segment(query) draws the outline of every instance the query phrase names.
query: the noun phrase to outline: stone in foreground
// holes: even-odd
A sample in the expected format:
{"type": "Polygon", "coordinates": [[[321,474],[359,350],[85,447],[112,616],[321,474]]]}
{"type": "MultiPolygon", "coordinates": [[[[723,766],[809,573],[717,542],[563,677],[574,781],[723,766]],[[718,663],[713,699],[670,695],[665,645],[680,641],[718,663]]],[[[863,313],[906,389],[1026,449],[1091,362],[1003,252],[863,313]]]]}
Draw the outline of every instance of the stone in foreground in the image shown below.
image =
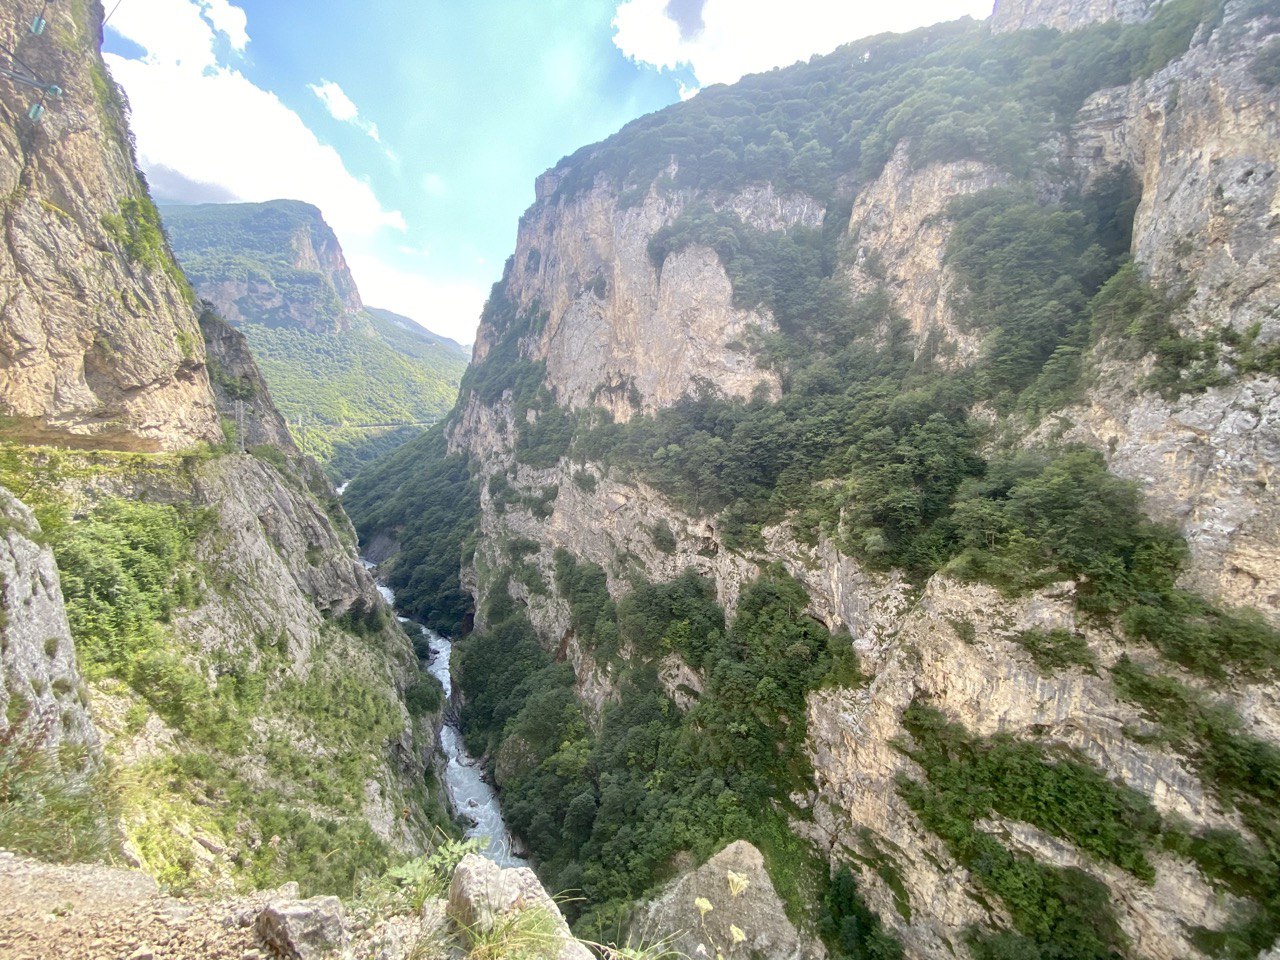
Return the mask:
{"type": "Polygon", "coordinates": [[[263,942],[281,956],[295,960],[318,960],[332,955],[346,946],[347,938],[341,901],[334,896],[323,896],[301,901],[275,901],[259,914],[254,929],[263,942]]]}
{"type": "Polygon", "coordinates": [[[784,906],[774,888],[759,850],[745,840],[731,843],[702,866],[676,879],[652,901],[638,908],[631,929],[632,940],[640,943],[660,942],[678,954],[691,957],[743,954],[775,960],[806,960],[823,954],[820,948],[805,941],[786,917],[784,906]]]}
{"type": "Polygon", "coordinates": [[[471,942],[500,933],[505,928],[513,938],[525,936],[546,940],[546,950],[528,951],[557,960],[594,960],[591,952],[573,937],[560,911],[532,871],[526,868],[503,868],[480,856],[470,854],[464,858],[455,870],[449,891],[448,916],[471,942]],[[520,932],[517,920],[522,915],[529,915],[543,911],[545,922],[530,925],[530,932],[520,932]]]}

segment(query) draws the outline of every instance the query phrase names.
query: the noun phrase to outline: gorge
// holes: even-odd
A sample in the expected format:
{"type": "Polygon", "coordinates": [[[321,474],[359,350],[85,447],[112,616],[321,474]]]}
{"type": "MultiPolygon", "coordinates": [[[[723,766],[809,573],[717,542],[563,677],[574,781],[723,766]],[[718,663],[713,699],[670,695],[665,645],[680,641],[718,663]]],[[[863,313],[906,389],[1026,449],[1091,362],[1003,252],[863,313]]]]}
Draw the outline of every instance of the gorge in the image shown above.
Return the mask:
{"type": "Polygon", "coordinates": [[[17,0],[0,38],[66,91],[37,126],[22,91],[0,84],[0,709],[0,878],[0,954],[114,956],[558,957],[909,960],[1271,960],[1280,944],[1280,242],[1280,11],[1274,0],[999,0],[992,16],[859,40],[808,61],[703,90],[565,158],[541,176],[470,355],[397,314],[367,309],[320,210],[294,201],[156,208],[134,153],[127,110],[101,60],[102,4],[17,0]],[[374,442],[350,429],[399,425],[374,442]],[[40,44],[27,24],[51,17],[40,44]]]}

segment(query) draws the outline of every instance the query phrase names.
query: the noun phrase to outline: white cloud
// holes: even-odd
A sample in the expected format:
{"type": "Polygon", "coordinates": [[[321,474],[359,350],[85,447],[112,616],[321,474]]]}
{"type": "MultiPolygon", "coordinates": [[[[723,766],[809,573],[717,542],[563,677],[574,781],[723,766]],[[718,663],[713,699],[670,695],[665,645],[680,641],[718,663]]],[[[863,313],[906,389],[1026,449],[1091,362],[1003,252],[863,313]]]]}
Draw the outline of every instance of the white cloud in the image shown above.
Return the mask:
{"type": "MultiPolygon", "coordinates": [[[[351,174],[336,149],[321,142],[296,113],[271,92],[258,87],[237,70],[218,61],[220,39],[234,50],[243,50],[249,41],[245,12],[226,0],[127,0],[108,27],[146,50],[141,60],[107,55],[110,71],[128,94],[141,165],[154,173],[156,186],[193,199],[256,201],[284,198],[304,200],[318,206],[340,239],[365,301],[420,319],[433,330],[471,343],[487,290],[465,284],[435,281],[387,264],[378,254],[387,231],[405,232],[408,227],[401,213],[384,207],[369,183],[351,174]]],[[[358,108],[338,85],[324,80],[311,88],[337,120],[363,125],[358,108]]],[[[360,127],[376,140],[378,131],[370,124],[360,127]]]]}
{"type": "Polygon", "coordinates": [[[130,96],[133,126],[143,167],[161,165],[176,170],[191,180],[221,187],[243,201],[289,198],[302,200],[318,205],[341,238],[371,236],[383,228],[406,229],[402,214],[384,209],[369,184],[349,173],[335,148],[321,143],[300,118],[273,94],[258,87],[235,70],[216,66],[197,71],[176,63],[157,63],[107,56],[108,66],[130,96]]]}
{"type": "MultiPolygon", "coordinates": [[[[119,6],[109,23],[109,29],[144,48],[147,61],[153,63],[179,64],[197,71],[216,64],[215,45],[218,34],[224,32],[203,18],[200,4],[186,0],[132,0],[119,6]]],[[[220,11],[219,16],[225,23],[226,14],[220,11]]]]}
{"type": "Polygon", "coordinates": [[[333,118],[352,125],[363,131],[375,141],[381,144],[381,138],[376,124],[361,118],[359,109],[338,83],[323,79],[319,84],[309,84],[308,88],[322,103],[333,118]]]}
{"type": "Polygon", "coordinates": [[[411,317],[432,331],[465,344],[473,343],[480,315],[489,291],[487,287],[459,282],[442,281],[401,270],[374,255],[348,252],[347,260],[359,282],[363,299],[369,305],[386,309],[411,317]]]}
{"type": "Polygon", "coordinates": [[[871,4],[817,0],[706,0],[701,9],[704,28],[694,36],[682,36],[680,28],[667,12],[669,0],[625,0],[616,10],[614,44],[630,59],[664,69],[689,66],[701,85],[734,82],[746,74],[768,70],[831,51],[841,44],[885,31],[898,32],[967,15],[983,18],[991,12],[992,0],[908,0],[894,4],[871,4]]]}
{"type": "Polygon", "coordinates": [[[247,30],[247,16],[244,10],[225,0],[201,0],[201,6],[205,17],[217,31],[225,35],[233,49],[243,52],[249,41],[247,30]]]}

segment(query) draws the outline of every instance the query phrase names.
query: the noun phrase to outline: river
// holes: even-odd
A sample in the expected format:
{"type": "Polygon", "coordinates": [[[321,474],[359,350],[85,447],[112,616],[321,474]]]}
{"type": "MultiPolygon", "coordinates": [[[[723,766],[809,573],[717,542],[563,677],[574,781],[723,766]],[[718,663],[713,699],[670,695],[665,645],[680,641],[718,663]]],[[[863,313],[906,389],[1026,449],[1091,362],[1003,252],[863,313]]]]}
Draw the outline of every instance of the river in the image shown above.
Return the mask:
{"type": "MultiPolygon", "coordinates": [[[[504,867],[527,866],[527,861],[515,853],[515,843],[504,821],[496,792],[485,779],[479,762],[467,752],[452,703],[453,690],[451,672],[452,642],[412,620],[398,615],[398,620],[412,637],[416,631],[427,639],[431,655],[427,665],[429,672],[443,685],[446,701],[443,726],[440,731],[440,748],[445,760],[443,779],[446,796],[455,817],[463,825],[466,838],[481,841],[484,855],[504,867]]],[[[395,594],[389,587],[378,580],[377,589],[395,610],[395,594]]],[[[367,561],[362,561],[372,574],[375,568],[367,561]]]]}

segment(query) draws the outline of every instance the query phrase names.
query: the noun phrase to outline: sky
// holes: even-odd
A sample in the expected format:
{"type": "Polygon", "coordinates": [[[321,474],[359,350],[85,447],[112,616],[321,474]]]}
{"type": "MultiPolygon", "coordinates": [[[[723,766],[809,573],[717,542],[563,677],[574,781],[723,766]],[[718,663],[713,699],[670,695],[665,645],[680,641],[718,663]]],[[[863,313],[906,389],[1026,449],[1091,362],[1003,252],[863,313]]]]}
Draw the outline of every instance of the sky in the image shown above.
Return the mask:
{"type": "Polygon", "coordinates": [[[226,202],[295,198],[319,206],[338,236],[366,303],[408,315],[436,332],[470,344],[486,297],[514,246],[518,218],[533,200],[533,179],[567,155],[614,132],[630,120],[696,94],[703,87],[802,60],[868,35],[990,13],[991,0],[903,0],[893,4],[830,0],[168,0],[105,0],[109,15],[104,48],[108,66],[130,101],[140,160],[159,201],[226,202]]]}

